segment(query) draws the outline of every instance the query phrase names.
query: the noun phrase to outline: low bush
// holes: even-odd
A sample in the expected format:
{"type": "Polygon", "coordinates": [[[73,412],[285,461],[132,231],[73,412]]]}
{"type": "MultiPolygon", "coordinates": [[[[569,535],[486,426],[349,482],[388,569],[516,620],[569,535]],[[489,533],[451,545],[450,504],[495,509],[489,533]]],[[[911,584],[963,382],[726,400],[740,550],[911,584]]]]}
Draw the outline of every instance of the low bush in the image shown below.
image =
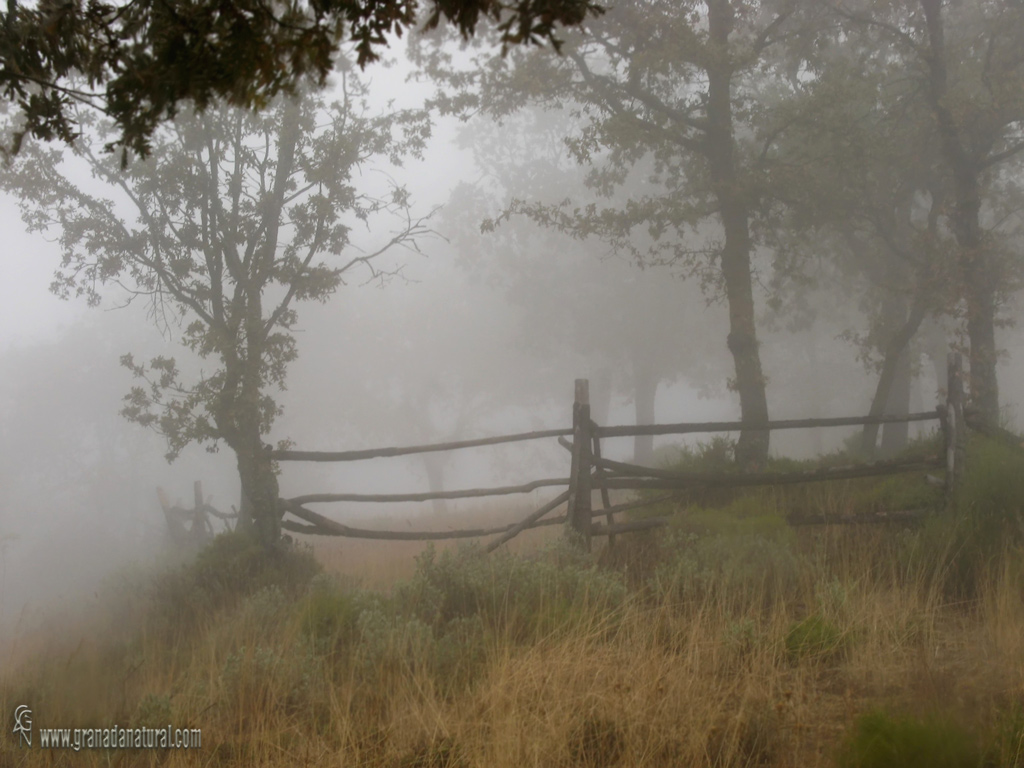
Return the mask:
{"type": "Polygon", "coordinates": [[[187,633],[219,611],[236,607],[246,598],[268,588],[275,587],[290,596],[300,593],[321,570],[310,549],[291,545],[269,551],[249,536],[236,532],[219,535],[199,553],[192,563],[157,577],[152,584],[153,613],[157,624],[174,633],[187,633]]]}
{"type": "Polygon", "coordinates": [[[321,696],[326,680],[320,660],[311,650],[283,649],[260,645],[253,647],[240,647],[227,656],[219,678],[227,711],[250,716],[257,713],[266,715],[276,711],[292,714],[311,714],[316,700],[321,696]]]}
{"type": "Polygon", "coordinates": [[[992,745],[989,751],[990,762],[994,765],[1003,768],[1019,768],[1024,765],[1024,706],[1019,702],[1015,702],[1012,706],[1000,713],[996,719],[995,732],[992,745]]]}
{"type": "Polygon", "coordinates": [[[918,719],[907,716],[894,716],[877,711],[859,717],[837,756],[838,768],[979,768],[984,765],[984,755],[975,736],[947,718],[918,719]]]}
{"type": "Polygon", "coordinates": [[[618,610],[624,605],[627,593],[626,585],[618,574],[599,569],[586,556],[576,552],[563,542],[559,543],[537,557],[526,560],[500,551],[484,557],[476,546],[438,554],[430,547],[417,560],[417,571],[409,582],[396,588],[394,597],[399,609],[412,614],[433,628],[440,638],[453,622],[478,617],[487,632],[511,638],[514,642],[526,642],[618,610]]]}
{"type": "Polygon", "coordinates": [[[759,595],[766,607],[778,599],[791,595],[800,586],[801,558],[794,548],[795,536],[782,519],[772,515],[740,517],[721,511],[698,511],[681,517],[662,540],[658,564],[648,587],[661,599],[673,602],[703,600],[715,595],[745,603],[751,594],[759,595]]]}
{"type": "Polygon", "coordinates": [[[952,503],[940,514],[927,521],[915,535],[908,537],[900,556],[903,568],[913,578],[921,580],[951,599],[968,600],[976,598],[991,574],[993,565],[1007,553],[1024,544],[1024,453],[975,435],[967,446],[967,469],[952,503]]]}
{"type": "Polygon", "coordinates": [[[848,651],[850,638],[848,634],[836,625],[819,614],[813,614],[793,624],[786,634],[784,644],[788,658],[794,663],[804,659],[828,662],[842,658],[848,651]]]}
{"type": "Polygon", "coordinates": [[[346,589],[337,579],[322,574],[312,579],[308,591],[298,606],[298,619],[302,631],[314,644],[320,652],[329,654],[357,640],[359,615],[379,599],[359,589],[346,589]]]}

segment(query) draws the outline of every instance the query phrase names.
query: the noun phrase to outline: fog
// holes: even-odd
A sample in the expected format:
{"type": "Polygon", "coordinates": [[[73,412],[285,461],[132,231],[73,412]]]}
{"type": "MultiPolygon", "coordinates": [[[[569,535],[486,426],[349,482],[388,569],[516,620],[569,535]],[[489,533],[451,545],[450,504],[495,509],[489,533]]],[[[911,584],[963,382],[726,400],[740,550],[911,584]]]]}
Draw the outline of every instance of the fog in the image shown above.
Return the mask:
{"type": "MultiPolygon", "coordinates": [[[[613,232],[597,219],[585,232],[558,219],[587,208],[624,210],[687,171],[686,161],[659,156],[638,141],[622,139],[616,149],[607,122],[596,137],[586,130],[606,118],[596,108],[575,106],[564,98],[509,97],[515,79],[494,88],[496,107],[455,116],[434,110],[421,156],[367,158],[352,175],[353,188],[378,194],[392,183],[407,188],[410,215],[427,217],[421,237],[378,257],[379,276],[353,271],[331,296],[294,305],[297,358],[287,364],[286,389],[266,388],[283,410],[263,440],[304,450],[345,450],[435,442],[570,426],[574,378],[590,379],[594,418],[604,424],[738,420],[741,414],[728,338],[730,313],[721,276],[713,274],[725,234],[713,211],[670,226],[642,218],[613,232]],[[637,413],[645,397],[653,411],[637,413]]],[[[98,283],[99,306],[87,307],[84,298],[57,299],[49,289],[61,257],[60,228],[28,233],[11,188],[0,200],[5,246],[0,265],[0,360],[0,621],[9,628],[55,602],[90,596],[110,573],[127,565],[161,562],[168,540],[155,488],[188,505],[197,479],[211,504],[224,512],[241,506],[235,455],[221,440],[216,453],[191,443],[169,464],[164,437],[119,415],[135,379],[119,362],[129,352],[138,362],[159,356],[176,358],[184,381],[197,382],[216,370],[216,357],[201,359],[182,342],[191,318],[156,323],[150,296],[132,296],[115,280],[98,283]]],[[[837,217],[796,224],[781,204],[759,210],[751,253],[757,340],[771,419],[864,415],[872,404],[884,342],[878,320],[885,292],[846,261],[826,230],[837,217]]],[[[568,475],[569,455],[554,440],[339,465],[281,462],[281,497],[320,492],[391,493],[504,485],[568,475]]],[[[963,307],[939,301],[910,345],[909,411],[934,409],[944,385],[944,354],[951,343],[966,346],[963,307]]],[[[417,70],[402,41],[394,41],[391,66],[370,66],[365,74],[368,113],[421,109],[446,83],[417,70]]],[[[1004,424],[1017,428],[1024,339],[1013,325],[1019,297],[1009,288],[1000,300],[998,376],[1004,424]]],[[[383,526],[408,522],[428,529],[437,504],[322,504],[317,510],[339,522],[383,526]]],[[[840,449],[856,429],[777,432],[772,437],[771,456],[809,457],[840,449]]],[[[350,216],[350,253],[371,253],[391,236],[395,223],[350,216]]],[[[605,455],[620,460],[659,461],[665,446],[707,439],[658,438],[646,448],[629,439],[609,440],[605,455]]],[[[103,195],[100,183],[75,159],[62,166],[75,184],[103,195]]],[[[486,49],[444,43],[463,67],[486,49]]],[[[1020,163],[1005,170],[1002,189],[1020,184],[1020,163]]],[[[412,47],[420,64],[435,41],[417,40],[412,47]]],[[[505,65],[532,61],[541,50],[511,55],[505,65]]],[[[1003,243],[1011,251],[1020,244],[1014,231],[1003,243]]],[[[119,197],[112,205],[128,219],[129,209],[119,197]]],[[[697,207],[700,195],[679,204],[697,207]]],[[[267,302],[284,292],[268,289],[267,302]]]]}

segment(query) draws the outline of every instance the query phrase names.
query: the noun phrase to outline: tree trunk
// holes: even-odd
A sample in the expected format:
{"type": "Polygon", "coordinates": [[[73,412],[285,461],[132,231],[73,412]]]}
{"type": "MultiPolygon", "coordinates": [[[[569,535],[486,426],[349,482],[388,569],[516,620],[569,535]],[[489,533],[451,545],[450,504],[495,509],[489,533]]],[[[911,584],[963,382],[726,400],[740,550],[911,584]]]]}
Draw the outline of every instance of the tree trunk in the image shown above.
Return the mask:
{"type": "MultiPolygon", "coordinates": [[[[711,60],[707,67],[708,80],[707,129],[705,147],[714,193],[718,202],[724,234],[721,265],[729,311],[730,326],[727,344],[733,357],[736,375],[733,386],[739,394],[742,422],[752,424],[768,421],[766,385],[762,370],[756,331],[750,260],[752,245],[749,228],[749,203],[736,167],[731,85],[732,69],[728,38],[734,21],[730,0],[710,0],[708,4],[711,60]]],[[[768,455],[770,433],[766,430],[743,430],[736,447],[736,461],[743,469],[754,469],[764,464],[768,455]]]]}
{"type": "MultiPolygon", "coordinates": [[[[250,332],[248,346],[243,356],[235,349],[227,349],[222,355],[225,365],[224,381],[213,412],[214,419],[218,432],[235,453],[241,484],[241,498],[239,528],[250,531],[268,549],[277,545],[280,539],[282,510],[279,505],[279,487],[268,447],[263,444],[262,433],[266,419],[261,394],[262,382],[258,365],[262,361],[261,348],[254,333],[250,332]]],[[[260,311],[258,304],[248,309],[256,314],[260,311]]]]}
{"type": "Polygon", "coordinates": [[[258,540],[267,548],[275,546],[280,539],[281,531],[281,511],[278,504],[279,494],[279,485],[271,463],[269,452],[264,448],[258,432],[254,441],[249,441],[243,446],[235,447],[238,469],[241,480],[243,508],[248,507],[248,517],[250,521],[250,529],[258,540]]]}
{"type": "MultiPolygon", "coordinates": [[[[226,366],[225,386],[221,394],[217,416],[217,427],[236,454],[241,486],[243,508],[248,505],[247,517],[250,522],[250,528],[258,540],[268,549],[277,545],[280,539],[282,510],[279,505],[279,486],[268,449],[261,438],[264,421],[261,398],[262,383],[258,366],[262,360],[261,348],[256,339],[254,322],[248,336],[249,344],[244,358],[234,354],[231,365],[226,366]]],[[[260,318],[260,304],[250,299],[249,312],[260,318]]]]}
{"type": "Polygon", "coordinates": [[[971,403],[983,422],[990,427],[999,426],[999,398],[997,374],[997,349],[995,339],[995,317],[996,313],[995,282],[989,256],[979,247],[973,254],[964,256],[967,288],[967,327],[970,344],[970,370],[969,375],[971,403]]]}
{"type": "MultiPolygon", "coordinates": [[[[898,356],[895,373],[884,411],[884,415],[903,416],[909,414],[912,377],[911,345],[907,344],[898,356]]],[[[883,426],[880,454],[881,459],[890,458],[906,448],[909,437],[909,422],[889,423],[883,426]]]]}
{"type": "MultiPolygon", "coordinates": [[[[652,367],[634,358],[634,397],[636,425],[650,425],[655,423],[655,404],[659,378],[654,372],[652,367]]],[[[652,466],[654,449],[654,435],[639,435],[634,438],[634,463],[643,466],[652,466]]]]}
{"type": "Polygon", "coordinates": [[[949,345],[945,328],[935,319],[931,323],[926,323],[919,337],[919,342],[922,346],[923,350],[930,360],[936,384],[936,390],[933,394],[933,407],[946,402],[947,396],[947,358],[949,350],[949,345]]]}
{"type": "MultiPolygon", "coordinates": [[[[882,368],[869,412],[869,416],[880,416],[886,413],[886,409],[894,385],[900,372],[901,358],[905,357],[908,368],[910,363],[908,345],[926,315],[925,302],[919,299],[915,303],[906,321],[890,339],[885,350],[882,368]]],[[[875,452],[879,428],[879,424],[869,424],[864,426],[862,437],[862,452],[871,458],[875,452]]],[[[909,382],[906,396],[909,398],[909,382]]]]}
{"type": "Polygon", "coordinates": [[[264,235],[254,253],[228,263],[238,287],[227,305],[220,305],[219,323],[231,322],[222,330],[220,355],[224,365],[224,378],[213,412],[217,430],[236,454],[242,493],[240,527],[249,529],[268,550],[280,542],[282,510],[279,505],[279,486],[268,449],[261,438],[274,419],[273,404],[264,400],[263,391],[267,385],[262,368],[266,362],[268,337],[273,330],[264,317],[262,307],[263,291],[276,259],[283,208],[292,180],[299,129],[300,108],[297,98],[289,101],[284,113],[279,138],[273,185],[269,195],[262,202],[264,235]]]}
{"type": "Polygon", "coordinates": [[[919,0],[927,22],[929,47],[926,59],[929,69],[928,98],[935,117],[943,154],[953,179],[954,203],[951,218],[952,229],[958,245],[963,294],[967,307],[967,328],[970,345],[970,392],[972,404],[982,421],[991,426],[997,426],[999,418],[999,399],[996,367],[997,351],[995,340],[996,292],[999,281],[989,251],[985,248],[980,220],[981,200],[980,181],[983,165],[977,150],[965,144],[955,116],[948,106],[948,80],[941,0],[919,0]]]}
{"type": "MultiPolygon", "coordinates": [[[[447,460],[446,456],[439,453],[423,453],[421,456],[427,477],[429,491],[433,493],[439,493],[444,491],[444,466],[447,460]]],[[[447,502],[443,499],[433,499],[432,504],[435,514],[442,515],[448,512],[447,502]]]]}

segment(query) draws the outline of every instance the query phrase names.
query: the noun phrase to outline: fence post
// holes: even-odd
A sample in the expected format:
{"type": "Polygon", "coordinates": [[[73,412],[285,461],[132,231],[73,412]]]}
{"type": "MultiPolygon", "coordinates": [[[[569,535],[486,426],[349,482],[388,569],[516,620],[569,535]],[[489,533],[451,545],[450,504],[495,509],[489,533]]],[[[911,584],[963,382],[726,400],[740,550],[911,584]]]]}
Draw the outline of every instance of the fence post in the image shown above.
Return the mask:
{"type": "Polygon", "coordinates": [[[575,396],[573,408],[573,447],[570,476],[570,491],[567,514],[567,534],[581,547],[589,552],[591,544],[591,446],[592,436],[589,397],[589,383],[587,379],[576,379],[575,384],[575,396]]]}
{"type": "Polygon", "coordinates": [[[201,481],[194,481],[194,509],[191,533],[193,537],[197,542],[201,542],[207,539],[209,535],[213,535],[206,510],[201,481]]]}
{"type": "MultiPolygon", "coordinates": [[[[595,468],[594,476],[597,480],[601,494],[602,507],[607,510],[612,506],[609,491],[604,480],[605,469],[595,468]]],[[[597,424],[591,421],[591,430],[593,443],[592,450],[593,457],[597,460],[601,460],[601,455],[600,440],[596,432],[597,424]]],[[[615,533],[608,532],[608,548],[611,549],[615,547],[615,533]]],[[[614,516],[610,512],[606,514],[606,522],[610,529],[614,523],[614,516]]]]}
{"type": "Polygon", "coordinates": [[[964,470],[966,431],[963,407],[964,398],[961,354],[957,352],[950,352],[947,357],[947,403],[944,423],[945,429],[946,469],[946,494],[951,496],[959,482],[964,470]]]}

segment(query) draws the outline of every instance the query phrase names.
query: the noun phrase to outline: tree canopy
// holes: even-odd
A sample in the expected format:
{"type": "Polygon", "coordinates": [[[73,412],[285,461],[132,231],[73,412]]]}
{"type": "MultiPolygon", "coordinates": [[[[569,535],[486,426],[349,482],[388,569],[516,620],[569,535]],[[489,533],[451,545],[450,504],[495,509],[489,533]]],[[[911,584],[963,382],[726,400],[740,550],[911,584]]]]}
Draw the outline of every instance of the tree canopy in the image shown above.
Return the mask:
{"type": "Polygon", "coordinates": [[[484,20],[492,24],[502,46],[549,43],[559,47],[558,27],[576,25],[603,9],[588,0],[350,0],[131,0],[122,3],[99,0],[44,0],[32,5],[10,0],[0,15],[0,94],[17,108],[24,121],[12,142],[16,152],[24,135],[71,142],[80,130],[72,105],[85,103],[107,114],[119,128],[107,148],[120,147],[124,163],[130,151],[147,156],[155,129],[188,102],[201,111],[219,98],[239,107],[263,107],[280,92],[292,92],[304,78],[323,85],[342,45],[352,41],[360,67],[378,58],[390,35],[399,36],[416,24],[421,11],[426,11],[425,28],[435,28],[444,20],[451,22],[464,38],[473,35],[484,20]]]}
{"type": "MultiPolygon", "coordinates": [[[[475,61],[472,73],[460,71],[449,55],[430,52],[423,59],[448,88],[437,100],[442,109],[461,110],[477,108],[501,116],[532,102],[553,108],[568,105],[580,118],[580,127],[566,139],[567,148],[579,163],[591,166],[587,184],[598,194],[609,196],[639,172],[645,179],[625,205],[520,205],[513,209],[579,237],[596,235],[650,263],[670,263],[704,275],[706,282],[722,289],[729,311],[727,345],[736,366],[732,384],[739,395],[743,421],[752,424],[768,420],[768,404],[756,330],[752,256],[756,248],[759,201],[765,196],[759,166],[773,138],[757,136],[762,121],[759,93],[784,74],[774,50],[798,37],[804,23],[798,2],[624,2],[567,41],[564,56],[540,58],[518,53],[506,64],[486,67],[475,61]],[[693,234],[697,227],[711,222],[720,229],[713,245],[693,234]]],[[[768,454],[768,431],[745,430],[736,449],[741,465],[763,464],[768,454]]]]}

